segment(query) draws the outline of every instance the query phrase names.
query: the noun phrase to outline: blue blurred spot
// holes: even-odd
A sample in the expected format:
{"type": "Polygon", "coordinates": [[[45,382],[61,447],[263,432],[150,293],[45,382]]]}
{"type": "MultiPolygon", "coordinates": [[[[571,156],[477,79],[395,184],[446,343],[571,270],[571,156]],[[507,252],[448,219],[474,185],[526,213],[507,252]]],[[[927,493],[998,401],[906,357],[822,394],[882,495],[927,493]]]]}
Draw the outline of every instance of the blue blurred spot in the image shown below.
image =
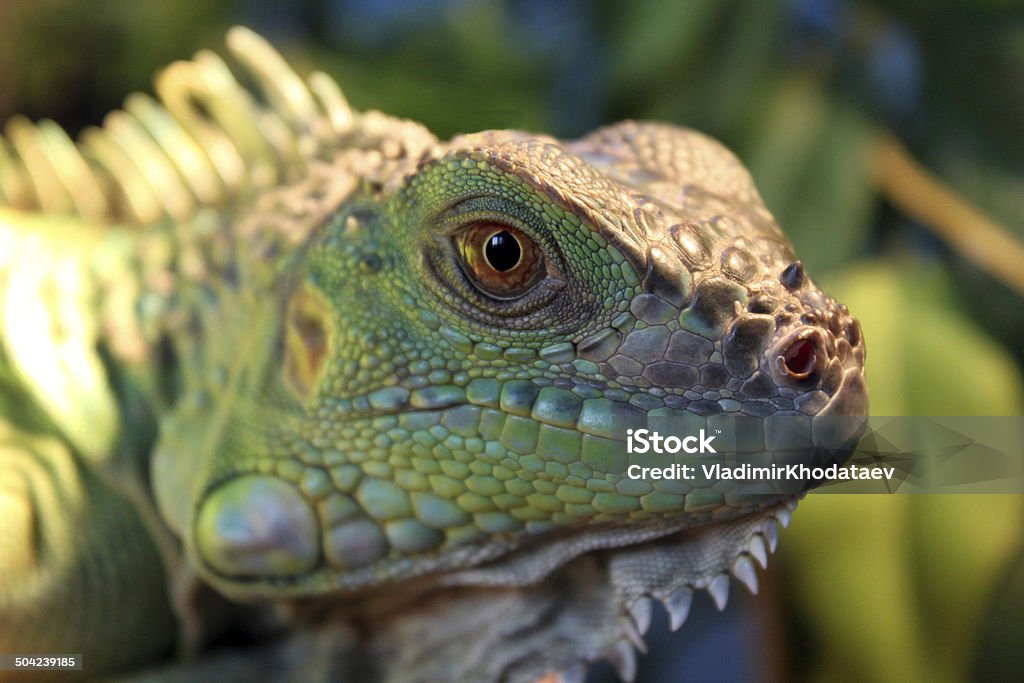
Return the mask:
{"type": "Polygon", "coordinates": [[[423,30],[425,24],[441,22],[447,13],[467,4],[466,0],[332,0],[327,3],[326,16],[329,32],[335,38],[351,45],[367,48],[393,48],[398,41],[414,32],[423,30]]]}
{"type": "Polygon", "coordinates": [[[886,116],[904,122],[915,114],[921,96],[922,82],[922,62],[918,47],[912,34],[894,21],[888,21],[874,35],[866,56],[866,69],[869,89],[877,100],[878,105],[886,116]]]}
{"type": "Polygon", "coordinates": [[[547,99],[552,118],[551,127],[554,134],[566,136],[576,136],[595,127],[603,122],[603,104],[607,100],[606,83],[607,68],[605,50],[599,40],[593,4],[584,0],[572,0],[554,3],[544,0],[509,0],[508,5],[511,15],[517,17],[516,28],[520,40],[528,50],[544,60],[550,84],[547,99]]]}
{"type": "Polygon", "coordinates": [[[789,0],[788,13],[791,37],[790,46],[795,59],[800,60],[823,53],[827,57],[833,57],[843,49],[846,40],[851,10],[849,3],[843,0],[789,0]]]}

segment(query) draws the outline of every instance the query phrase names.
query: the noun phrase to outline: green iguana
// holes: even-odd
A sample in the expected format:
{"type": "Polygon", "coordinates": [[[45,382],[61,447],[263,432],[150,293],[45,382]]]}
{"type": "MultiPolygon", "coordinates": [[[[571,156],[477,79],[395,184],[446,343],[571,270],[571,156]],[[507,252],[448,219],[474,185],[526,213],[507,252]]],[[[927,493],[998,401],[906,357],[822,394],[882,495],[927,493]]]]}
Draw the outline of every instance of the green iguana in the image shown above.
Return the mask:
{"type": "MultiPolygon", "coordinates": [[[[717,142],[695,131],[654,123],[622,122],[569,142],[518,131],[489,131],[440,141],[417,123],[350,109],[334,81],[319,72],[303,82],[260,37],[240,27],[227,34],[238,75],[210,51],[169,67],[157,79],[158,100],[138,94],[75,143],[54,123],[10,120],[0,150],[0,653],[83,653],[86,678],[128,673],[136,680],[529,681],[553,672],[578,681],[588,663],[606,658],[629,680],[655,600],[665,604],[674,629],[685,620],[693,591],[706,590],[721,609],[733,574],[752,591],[800,492],[748,496],[720,482],[635,479],[625,476],[627,432],[670,416],[696,434],[732,416],[748,418],[747,451],[816,464],[854,444],[857,428],[831,428],[838,450],[793,450],[793,432],[773,428],[775,418],[802,415],[805,441],[818,434],[828,416],[866,416],[865,349],[858,322],[808,278],[739,161],[717,142]]],[[[37,681],[45,674],[6,672],[2,676],[37,681]]]]}

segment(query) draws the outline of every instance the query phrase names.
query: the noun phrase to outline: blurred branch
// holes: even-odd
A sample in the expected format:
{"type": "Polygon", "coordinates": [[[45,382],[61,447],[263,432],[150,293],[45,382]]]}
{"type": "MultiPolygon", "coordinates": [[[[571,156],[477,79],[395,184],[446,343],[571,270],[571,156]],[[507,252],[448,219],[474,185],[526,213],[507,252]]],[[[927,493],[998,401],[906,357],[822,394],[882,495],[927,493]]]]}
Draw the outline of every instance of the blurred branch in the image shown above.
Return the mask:
{"type": "Polygon", "coordinates": [[[1024,297],[1024,246],[1005,229],[957,194],[956,190],[942,182],[914,159],[900,141],[887,132],[879,132],[873,141],[869,158],[870,170],[880,192],[895,206],[937,234],[968,260],[1024,297]]]}

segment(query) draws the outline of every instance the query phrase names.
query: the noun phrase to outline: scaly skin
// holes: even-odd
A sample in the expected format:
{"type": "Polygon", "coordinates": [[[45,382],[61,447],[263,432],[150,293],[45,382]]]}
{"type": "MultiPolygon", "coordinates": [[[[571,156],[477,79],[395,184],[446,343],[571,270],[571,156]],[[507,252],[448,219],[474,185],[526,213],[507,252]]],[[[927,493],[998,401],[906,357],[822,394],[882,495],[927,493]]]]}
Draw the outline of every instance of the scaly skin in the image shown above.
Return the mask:
{"type": "MultiPolygon", "coordinates": [[[[723,606],[730,572],[752,588],[796,491],[757,496],[709,481],[633,480],[627,477],[626,430],[673,424],[693,433],[731,429],[744,416],[743,456],[791,458],[817,465],[844,452],[794,450],[793,440],[821,433],[829,416],[867,415],[863,342],[855,318],[813,285],[735,156],[701,133],[659,124],[624,122],[568,143],[515,131],[491,131],[440,142],[417,124],[348,109],[332,81],[314,75],[308,88],[254,35],[236,28],[228,45],[264,89],[266,105],[236,84],[221,61],[208,52],[168,69],[157,83],[165,108],[137,96],[83,140],[84,156],[52,126],[14,122],[0,161],[1,302],[7,423],[0,503],[17,513],[0,518],[0,539],[9,549],[0,567],[0,649],[84,651],[91,674],[146,665],[172,646],[171,611],[179,621],[178,648],[195,653],[223,629],[246,630],[259,649],[207,652],[201,659],[151,674],[154,681],[298,676],[306,680],[528,680],[606,657],[628,678],[633,646],[649,623],[652,596],[666,603],[675,626],[683,622],[693,588],[706,589],[723,606]],[[506,270],[490,265],[487,239],[502,230],[514,234],[522,258],[506,270]],[[77,616],[101,613],[120,635],[84,628],[77,616]],[[43,590],[27,590],[40,566],[54,579],[43,590]],[[38,627],[56,610],[72,615],[45,629],[38,627]],[[97,575],[81,568],[97,560],[110,567],[97,575]],[[152,626],[136,622],[143,602],[152,626]],[[785,425],[802,415],[804,432],[785,425]],[[44,485],[66,495],[45,497],[44,485]]],[[[848,448],[859,432],[843,422],[832,444],[848,448]]]]}

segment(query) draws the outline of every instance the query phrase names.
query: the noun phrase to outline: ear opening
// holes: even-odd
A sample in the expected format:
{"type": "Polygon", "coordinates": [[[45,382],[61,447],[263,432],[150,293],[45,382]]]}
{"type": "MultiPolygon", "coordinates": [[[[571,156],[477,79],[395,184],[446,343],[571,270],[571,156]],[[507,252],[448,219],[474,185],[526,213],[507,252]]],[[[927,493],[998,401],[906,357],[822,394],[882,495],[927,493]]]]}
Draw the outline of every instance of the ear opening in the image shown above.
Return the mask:
{"type": "Polygon", "coordinates": [[[322,377],[330,350],[331,340],[330,309],[322,294],[303,282],[290,296],[287,304],[283,374],[285,386],[298,398],[304,401],[309,399],[314,395],[322,377]]]}

